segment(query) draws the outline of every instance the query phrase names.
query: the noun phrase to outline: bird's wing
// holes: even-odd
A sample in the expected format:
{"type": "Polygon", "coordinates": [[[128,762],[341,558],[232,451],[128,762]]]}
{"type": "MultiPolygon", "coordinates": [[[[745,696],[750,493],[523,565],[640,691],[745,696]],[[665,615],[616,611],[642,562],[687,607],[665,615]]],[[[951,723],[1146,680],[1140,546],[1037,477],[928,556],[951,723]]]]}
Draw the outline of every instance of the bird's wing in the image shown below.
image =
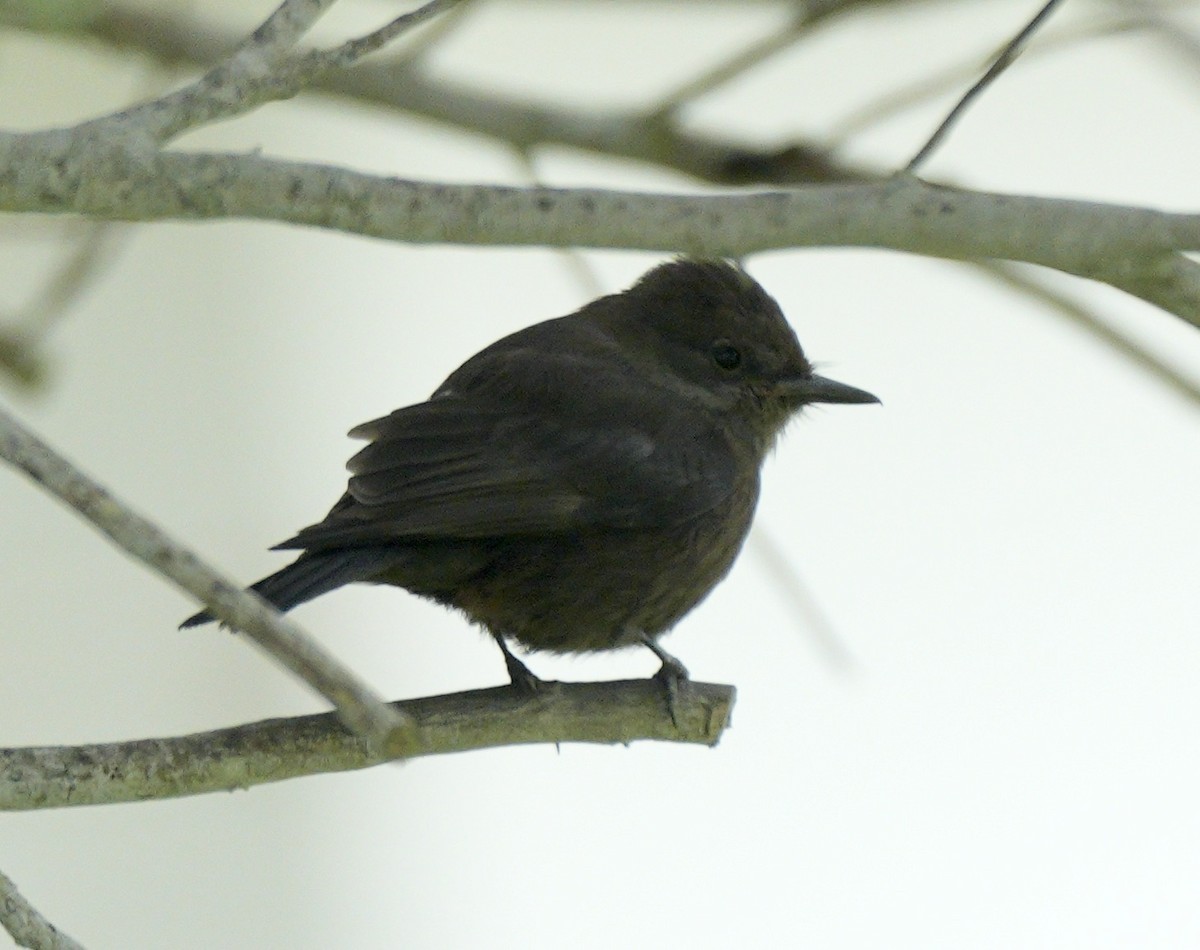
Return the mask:
{"type": "Polygon", "coordinates": [[[640,408],[621,414],[604,411],[603,400],[569,402],[552,413],[506,399],[492,405],[475,394],[448,393],[356,428],[351,434],[371,438],[371,443],[351,459],[348,492],[322,523],[306,528],[278,547],[315,549],[413,539],[472,539],[516,535],[549,535],[593,527],[632,528],[679,524],[718,505],[733,490],[735,466],[722,435],[695,412],[679,411],[667,426],[647,424],[640,408]]]}

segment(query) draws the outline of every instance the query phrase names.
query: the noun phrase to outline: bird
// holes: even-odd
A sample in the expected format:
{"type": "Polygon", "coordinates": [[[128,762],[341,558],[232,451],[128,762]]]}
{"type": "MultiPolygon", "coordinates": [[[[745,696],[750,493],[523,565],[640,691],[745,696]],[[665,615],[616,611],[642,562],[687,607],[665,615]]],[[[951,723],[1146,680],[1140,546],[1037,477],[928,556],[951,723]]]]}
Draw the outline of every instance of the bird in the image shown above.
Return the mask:
{"type": "MultiPolygon", "coordinates": [[[[349,436],[368,441],[349,461],[347,490],[323,519],[273,547],[301,553],[293,562],[250,587],[282,612],[344,585],[359,582],[393,585],[458,610],[489,634],[501,649],[512,685],[533,692],[543,684],[511,650],[511,641],[531,652],[584,653],[642,645],[657,655],[670,702],[688,670],[658,642],[727,575],[745,541],[759,497],[761,467],[785,425],[808,404],[877,404],[871,393],[816,374],[776,301],[739,264],[723,259],[680,257],[657,265],[624,292],[601,296],[568,315],[534,324],[488,346],[455,370],[429,399],[353,428],[349,436]]],[[[215,619],[204,610],[181,624],[189,628],[215,619]]]]}

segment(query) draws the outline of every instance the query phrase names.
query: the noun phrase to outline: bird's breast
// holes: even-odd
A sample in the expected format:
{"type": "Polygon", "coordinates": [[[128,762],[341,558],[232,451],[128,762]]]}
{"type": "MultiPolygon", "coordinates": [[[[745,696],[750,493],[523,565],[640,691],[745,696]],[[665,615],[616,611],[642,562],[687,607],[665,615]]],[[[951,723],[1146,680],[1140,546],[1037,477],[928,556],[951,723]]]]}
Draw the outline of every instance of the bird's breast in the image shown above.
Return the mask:
{"type": "Polygon", "coordinates": [[[638,631],[656,635],[668,629],[705,597],[728,572],[743,545],[757,501],[757,478],[738,486],[721,504],[683,523],[656,529],[588,530],[550,538],[509,538],[497,543],[489,567],[447,599],[475,621],[516,639],[528,648],[560,652],[578,652],[611,649],[634,642],[638,631]]]}

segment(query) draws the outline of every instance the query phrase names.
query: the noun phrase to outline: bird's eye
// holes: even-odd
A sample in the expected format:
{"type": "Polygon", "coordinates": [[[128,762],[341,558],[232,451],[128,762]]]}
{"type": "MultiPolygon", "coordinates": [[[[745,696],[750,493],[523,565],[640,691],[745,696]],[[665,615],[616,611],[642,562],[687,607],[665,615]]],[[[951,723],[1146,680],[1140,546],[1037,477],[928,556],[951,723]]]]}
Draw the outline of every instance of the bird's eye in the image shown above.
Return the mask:
{"type": "Polygon", "coordinates": [[[741,364],[741,354],[739,350],[727,341],[721,340],[713,344],[711,354],[714,361],[721,369],[730,370],[736,369],[741,364]]]}

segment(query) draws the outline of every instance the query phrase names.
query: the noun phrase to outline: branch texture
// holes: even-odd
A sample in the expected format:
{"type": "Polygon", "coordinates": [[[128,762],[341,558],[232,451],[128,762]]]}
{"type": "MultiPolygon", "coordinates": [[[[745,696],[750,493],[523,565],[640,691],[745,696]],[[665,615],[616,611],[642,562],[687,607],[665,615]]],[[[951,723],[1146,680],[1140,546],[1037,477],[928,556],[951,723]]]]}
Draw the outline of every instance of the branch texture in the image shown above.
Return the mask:
{"type": "MultiPolygon", "coordinates": [[[[241,789],[300,776],[368,768],[390,759],[345,730],[332,713],[267,721],[188,736],[69,747],[0,749],[0,810],[21,810],[137,801],[241,789]]],[[[731,686],[682,682],[674,703],[675,723],[668,714],[661,685],[653,679],[596,683],[546,683],[532,696],[510,686],[393,703],[396,713],[415,722],[418,738],[409,758],[511,745],[570,742],[616,744],[645,739],[715,745],[729,723],[736,692],[731,686]]]]}
{"type": "MultiPolygon", "coordinates": [[[[298,223],[407,242],[612,247],[736,256],[782,247],[835,246],[878,247],[952,259],[1026,261],[1110,284],[1200,326],[1200,266],[1182,254],[1200,246],[1200,215],[1172,215],[1145,209],[937,188],[904,173],[883,181],[840,166],[817,149],[796,146],[765,154],[689,133],[661,113],[613,115],[583,114],[503,100],[423,78],[418,60],[347,66],[420,20],[453,6],[436,0],[365,36],[329,50],[296,51],[292,47],[329,0],[289,0],[248,40],[216,35],[188,20],[113,7],[63,29],[136,49],[168,62],[219,63],[190,85],[159,100],[70,129],[0,136],[0,211],[67,213],[122,220],[242,218],[298,223]],[[250,155],[165,152],[157,146],[187,127],[239,113],[319,84],[332,91],[408,110],[510,142],[521,149],[553,141],[666,164],[712,181],[841,181],[784,192],[695,197],[578,190],[522,189],[418,183],[250,155]]],[[[800,30],[859,3],[811,5],[796,22],[800,30]]]]}
{"type": "Polygon", "coordinates": [[[682,196],[582,189],[523,188],[424,183],[364,174],[337,167],[269,159],[257,155],[163,152],[132,154],[117,143],[95,142],[57,132],[0,136],[0,211],[82,214],[103,219],[140,220],[241,218],[282,221],[414,243],[614,247],[739,257],[767,249],[825,246],[879,247],[957,260],[1000,259],[1038,264],[1115,286],[1200,326],[1200,266],[1180,252],[1200,250],[1200,216],[1080,201],[993,194],[935,186],[905,174],[877,183],[813,186],[784,191],[710,196],[682,196]]]}
{"type": "Polygon", "coordinates": [[[38,950],[82,950],[81,945],[59,930],[21,895],[13,881],[0,872],[0,921],[17,946],[38,950]]]}

